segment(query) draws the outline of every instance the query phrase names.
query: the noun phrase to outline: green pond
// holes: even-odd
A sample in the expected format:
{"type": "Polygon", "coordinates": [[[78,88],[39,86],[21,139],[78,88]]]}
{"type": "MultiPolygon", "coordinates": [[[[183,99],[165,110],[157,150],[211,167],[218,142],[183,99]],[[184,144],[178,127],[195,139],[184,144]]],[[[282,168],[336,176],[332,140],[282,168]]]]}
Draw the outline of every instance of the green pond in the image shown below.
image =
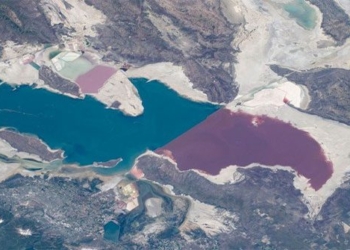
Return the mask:
{"type": "Polygon", "coordinates": [[[288,12],[291,17],[295,19],[298,24],[304,28],[310,30],[316,27],[316,18],[317,18],[315,9],[310,6],[305,0],[294,0],[284,5],[283,6],[284,10],[288,12]]]}
{"type": "Polygon", "coordinates": [[[74,99],[41,89],[34,89],[26,85],[15,89],[6,84],[0,85],[0,127],[11,127],[21,132],[36,135],[47,143],[50,147],[64,149],[66,158],[65,162],[86,165],[96,162],[106,161],[122,157],[123,161],[114,169],[106,169],[106,174],[118,170],[125,170],[131,167],[136,157],[149,149],[153,150],[164,145],[203,120],[220,107],[210,104],[193,102],[182,97],[159,82],[155,81],[148,82],[144,79],[132,79],[133,83],[138,90],[144,106],[144,112],[141,116],[135,117],[126,116],[116,110],[106,109],[104,105],[89,96],[84,99],[74,99]]]}

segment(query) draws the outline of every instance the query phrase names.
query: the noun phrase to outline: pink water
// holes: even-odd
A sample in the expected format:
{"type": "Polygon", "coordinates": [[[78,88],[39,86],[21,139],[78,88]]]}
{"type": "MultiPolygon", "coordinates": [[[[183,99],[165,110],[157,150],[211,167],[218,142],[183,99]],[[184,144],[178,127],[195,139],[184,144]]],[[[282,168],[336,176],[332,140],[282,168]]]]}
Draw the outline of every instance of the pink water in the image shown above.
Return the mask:
{"type": "Polygon", "coordinates": [[[82,93],[97,93],[98,91],[105,83],[116,71],[114,68],[106,66],[98,65],[91,70],[84,74],[80,76],[76,79],[76,83],[78,84],[81,89],[82,93]]]}
{"type": "Polygon", "coordinates": [[[327,160],[319,143],[308,134],[308,133],[294,127],[290,124],[264,116],[255,116],[243,113],[233,113],[226,109],[221,109],[209,117],[203,122],[166,145],[157,151],[161,153],[170,154],[177,163],[180,170],[196,169],[204,171],[210,174],[215,175],[219,173],[221,169],[231,165],[245,166],[255,163],[270,166],[278,165],[291,167],[299,174],[304,176],[309,179],[312,187],[317,191],[330,178],[333,172],[333,167],[331,162],[327,160]]]}

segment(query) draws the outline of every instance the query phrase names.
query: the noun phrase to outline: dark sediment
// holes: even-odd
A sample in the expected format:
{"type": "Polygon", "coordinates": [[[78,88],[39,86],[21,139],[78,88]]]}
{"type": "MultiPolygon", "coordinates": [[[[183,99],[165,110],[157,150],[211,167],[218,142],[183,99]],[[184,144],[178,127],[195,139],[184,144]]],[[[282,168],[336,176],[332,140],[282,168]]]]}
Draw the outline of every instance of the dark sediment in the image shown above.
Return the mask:
{"type": "Polygon", "coordinates": [[[70,81],[61,77],[47,66],[42,66],[39,71],[39,78],[44,81],[46,85],[50,86],[50,87],[59,91],[63,93],[67,93],[77,97],[81,96],[80,95],[80,89],[78,85],[73,82],[70,81]]]}
{"type": "Polygon", "coordinates": [[[345,40],[350,37],[350,18],[340,6],[333,0],[306,0],[319,8],[323,15],[321,26],[326,34],[330,35],[334,40],[338,42],[339,45],[344,44],[345,40]]]}
{"type": "Polygon", "coordinates": [[[321,147],[309,134],[290,125],[281,121],[264,116],[254,116],[242,113],[231,113],[231,111],[222,109],[212,115],[203,122],[171,142],[160,149],[159,152],[162,150],[170,150],[180,170],[198,169],[214,175],[218,174],[220,170],[230,165],[245,166],[255,163],[271,166],[279,165],[292,167],[295,171],[309,179],[312,187],[317,190],[331,177],[333,169],[332,164],[327,160],[321,147]]]}
{"type": "Polygon", "coordinates": [[[307,108],[306,112],[325,118],[341,122],[350,125],[350,99],[349,95],[350,91],[350,70],[338,68],[318,68],[311,70],[298,72],[281,67],[277,65],[272,65],[270,68],[279,75],[285,77],[290,81],[306,86],[309,92],[311,99],[311,101],[307,108]]]}
{"type": "Polygon", "coordinates": [[[234,82],[233,64],[235,60],[234,55],[235,51],[230,47],[236,28],[227,21],[221,12],[219,0],[195,0],[186,3],[179,0],[171,1],[148,0],[142,1],[133,0],[129,1],[108,1],[86,0],[85,2],[102,11],[108,17],[107,24],[96,27],[100,36],[90,39],[93,47],[105,53],[104,60],[130,63],[136,66],[159,62],[171,62],[184,67],[185,73],[194,84],[194,87],[206,93],[211,101],[222,102],[227,102],[233,99],[237,93],[237,86],[234,82]]]}
{"type": "Polygon", "coordinates": [[[29,136],[20,134],[16,132],[7,130],[1,130],[0,133],[0,138],[6,141],[7,142],[14,148],[21,152],[25,152],[31,154],[37,155],[42,159],[45,161],[52,161],[58,159],[62,159],[62,155],[63,151],[59,150],[54,152],[52,152],[48,150],[46,145],[38,139],[34,137],[29,136]]]}

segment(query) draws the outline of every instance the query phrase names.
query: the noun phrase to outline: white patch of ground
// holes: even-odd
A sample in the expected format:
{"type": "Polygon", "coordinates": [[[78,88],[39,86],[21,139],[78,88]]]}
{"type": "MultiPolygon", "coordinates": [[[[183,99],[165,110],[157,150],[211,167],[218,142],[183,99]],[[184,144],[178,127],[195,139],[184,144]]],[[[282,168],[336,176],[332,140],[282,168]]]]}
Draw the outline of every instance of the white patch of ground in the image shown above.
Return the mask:
{"type": "Polygon", "coordinates": [[[293,108],[285,104],[280,99],[284,96],[280,94],[280,89],[277,87],[270,91],[268,95],[265,95],[265,89],[261,91],[264,94],[257,93],[253,96],[246,96],[234,101],[227,105],[227,108],[233,111],[242,111],[254,115],[265,115],[287,122],[300,129],[309,133],[321,146],[324,151],[326,156],[333,164],[333,175],[317,192],[313,189],[305,178],[300,176],[296,177],[294,184],[296,188],[300,189],[304,196],[306,204],[309,208],[309,216],[315,216],[326,200],[344,181],[344,177],[350,170],[350,127],[341,123],[300,112],[293,108]],[[239,101],[242,105],[236,105],[239,101]]]}
{"type": "Polygon", "coordinates": [[[100,190],[103,191],[107,191],[111,189],[114,189],[117,185],[123,178],[121,175],[113,175],[106,179],[104,179],[104,182],[99,187],[100,190]]]}
{"type": "Polygon", "coordinates": [[[37,155],[30,154],[25,152],[20,152],[16,149],[12,147],[9,143],[2,139],[0,139],[0,154],[2,154],[10,158],[18,157],[24,159],[22,158],[27,158],[42,162],[43,160],[37,155]]]}
{"type": "Polygon", "coordinates": [[[26,84],[30,85],[34,83],[39,81],[39,75],[38,71],[28,64],[23,64],[23,59],[26,55],[34,53],[39,50],[39,47],[27,44],[22,45],[18,45],[13,42],[9,41],[4,45],[3,54],[1,57],[0,66],[0,79],[11,84],[15,84],[19,85],[22,84],[26,84]]]}
{"type": "Polygon", "coordinates": [[[62,24],[66,27],[75,28],[71,35],[80,37],[89,36],[96,36],[97,34],[93,26],[100,24],[103,24],[106,20],[106,16],[100,11],[80,0],[73,0],[67,1],[71,6],[71,8],[66,8],[62,0],[41,0],[41,4],[40,4],[43,9],[46,16],[50,20],[51,25],[62,24]]]}
{"type": "Polygon", "coordinates": [[[185,196],[191,200],[191,205],[189,209],[187,214],[186,219],[179,229],[186,232],[197,228],[201,228],[207,234],[212,236],[219,233],[228,232],[236,228],[230,221],[234,220],[238,220],[238,216],[227,211],[222,211],[218,209],[214,206],[203,203],[190,197],[185,196]],[[230,220],[227,219],[230,218],[230,220]]]}
{"type": "Polygon", "coordinates": [[[193,171],[209,180],[210,181],[216,184],[231,184],[238,183],[244,180],[245,176],[237,171],[237,166],[232,165],[225,168],[221,169],[219,174],[217,175],[212,175],[204,173],[201,171],[195,170],[195,169],[191,171],[193,171]]]}
{"type": "Polygon", "coordinates": [[[350,230],[350,226],[347,224],[343,222],[342,221],[342,225],[345,233],[347,234],[350,230]]]}
{"type": "Polygon", "coordinates": [[[135,116],[142,114],[144,109],[142,105],[142,102],[140,98],[137,90],[134,86],[122,71],[118,70],[104,85],[102,88],[100,88],[97,94],[92,94],[96,99],[105,104],[109,107],[116,101],[120,103],[119,110],[128,115],[135,116]]]}
{"type": "Polygon", "coordinates": [[[155,218],[162,214],[162,206],[163,200],[159,198],[150,198],[145,201],[146,212],[149,217],[154,218],[155,218]]]}
{"type": "Polygon", "coordinates": [[[15,174],[16,174],[22,170],[21,164],[17,163],[6,163],[0,162],[0,182],[4,181],[5,180],[11,176],[12,176],[15,174]]]}
{"type": "Polygon", "coordinates": [[[262,104],[265,105],[269,105],[282,106],[288,103],[298,108],[305,108],[309,104],[310,100],[307,90],[303,87],[292,82],[286,81],[279,84],[276,82],[269,85],[265,88],[252,94],[255,98],[246,101],[244,105],[253,107],[258,106],[262,104]]]}
{"type": "Polygon", "coordinates": [[[160,63],[150,64],[142,67],[136,68],[130,68],[125,74],[130,78],[146,78],[150,80],[159,80],[167,86],[175,91],[180,95],[192,100],[200,102],[209,102],[206,94],[200,91],[193,88],[193,84],[184,73],[182,66],[177,66],[172,63],[168,62],[164,62],[160,63]]]}
{"type": "Polygon", "coordinates": [[[235,66],[236,80],[240,87],[239,94],[243,95],[261,87],[267,85],[280,79],[280,77],[270,70],[269,65],[274,64],[278,64],[285,67],[298,70],[329,66],[350,69],[350,64],[348,57],[350,50],[350,41],[339,47],[335,47],[334,42],[330,37],[326,36],[321,28],[322,13],[316,7],[311,5],[315,10],[317,14],[317,24],[315,28],[311,30],[307,30],[298,25],[294,19],[290,18],[288,13],[282,9],[280,5],[277,1],[246,0],[222,0],[233,12],[237,12],[245,17],[245,24],[241,26],[240,33],[235,36],[232,46],[242,51],[236,56],[238,62],[235,66]]]}
{"type": "Polygon", "coordinates": [[[26,236],[31,236],[32,235],[32,231],[29,229],[27,229],[17,228],[17,232],[21,235],[26,236]]]}

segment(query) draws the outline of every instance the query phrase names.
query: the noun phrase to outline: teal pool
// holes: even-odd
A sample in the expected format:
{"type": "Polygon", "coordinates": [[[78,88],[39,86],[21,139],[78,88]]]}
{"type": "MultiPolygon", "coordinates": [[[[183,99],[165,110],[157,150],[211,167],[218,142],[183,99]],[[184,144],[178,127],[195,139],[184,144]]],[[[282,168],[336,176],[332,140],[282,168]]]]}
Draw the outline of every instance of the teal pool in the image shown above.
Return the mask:
{"type": "Polygon", "coordinates": [[[295,19],[298,24],[304,28],[310,30],[316,27],[316,18],[317,20],[316,11],[304,0],[294,0],[289,3],[283,5],[284,10],[288,12],[291,17],[295,19]]]}
{"type": "MultiPolygon", "coordinates": [[[[74,99],[41,89],[34,89],[26,85],[15,89],[6,84],[0,85],[0,127],[12,127],[23,133],[35,134],[53,148],[62,148],[65,152],[65,163],[76,163],[83,165],[119,158],[124,159],[115,169],[122,170],[130,168],[136,157],[148,149],[152,150],[161,147],[202,121],[208,116],[220,108],[218,106],[205,103],[197,103],[183,98],[159,82],[155,81],[148,82],[144,79],[132,79],[133,83],[138,90],[144,106],[144,113],[137,117],[129,117],[116,110],[106,109],[101,103],[90,97],[83,99],[74,99]]],[[[112,170],[108,168],[107,172],[112,170]]]]}

